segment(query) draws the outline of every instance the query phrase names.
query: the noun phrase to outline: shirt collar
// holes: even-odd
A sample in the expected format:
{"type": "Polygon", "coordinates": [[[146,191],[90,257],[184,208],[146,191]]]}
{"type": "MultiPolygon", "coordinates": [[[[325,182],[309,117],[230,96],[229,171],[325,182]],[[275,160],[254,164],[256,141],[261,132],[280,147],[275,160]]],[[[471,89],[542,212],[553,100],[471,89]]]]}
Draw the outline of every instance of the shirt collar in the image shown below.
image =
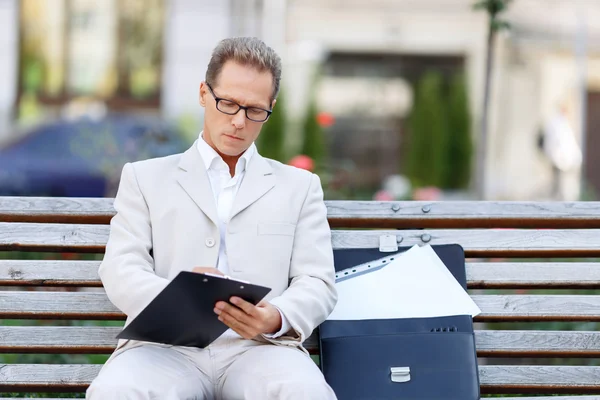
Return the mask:
{"type": "MultiPolygon", "coordinates": [[[[206,170],[214,169],[218,165],[220,160],[224,165],[225,164],[221,157],[211,146],[207,144],[203,137],[203,132],[201,132],[199,136],[197,148],[203,160],[206,170]]],[[[236,177],[241,172],[245,171],[250,160],[256,151],[256,145],[253,143],[242,155],[238,160],[235,171],[236,177]]]]}

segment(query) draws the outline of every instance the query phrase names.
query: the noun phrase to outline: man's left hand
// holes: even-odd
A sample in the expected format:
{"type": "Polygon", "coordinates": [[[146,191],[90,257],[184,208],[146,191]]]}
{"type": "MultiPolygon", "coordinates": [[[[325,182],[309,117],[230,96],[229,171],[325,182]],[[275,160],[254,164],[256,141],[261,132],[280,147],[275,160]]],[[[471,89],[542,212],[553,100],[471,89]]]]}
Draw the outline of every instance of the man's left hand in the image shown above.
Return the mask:
{"type": "Polygon", "coordinates": [[[269,334],[277,332],[281,329],[282,323],[281,315],[278,309],[267,301],[262,301],[256,306],[237,297],[232,297],[230,300],[231,304],[221,301],[216,304],[214,311],[219,316],[219,320],[226,324],[230,328],[246,339],[251,339],[261,334],[269,334]]]}

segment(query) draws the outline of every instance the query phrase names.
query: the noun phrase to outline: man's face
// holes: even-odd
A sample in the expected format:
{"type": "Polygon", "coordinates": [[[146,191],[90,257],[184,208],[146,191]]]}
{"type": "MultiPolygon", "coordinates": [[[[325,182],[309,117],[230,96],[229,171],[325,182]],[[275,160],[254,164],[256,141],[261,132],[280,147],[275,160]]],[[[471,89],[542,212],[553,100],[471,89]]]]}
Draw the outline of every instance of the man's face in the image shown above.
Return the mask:
{"type": "MultiPolygon", "coordinates": [[[[200,86],[200,104],[205,108],[204,131],[204,140],[222,156],[235,157],[246,151],[257,138],[264,123],[252,121],[246,118],[245,110],[241,109],[234,115],[225,114],[216,108],[216,102],[206,82],[202,82],[200,86]]],[[[216,97],[233,101],[243,106],[261,108],[269,111],[276,104],[270,102],[273,89],[273,79],[270,71],[260,72],[252,67],[244,66],[230,60],[224,65],[216,82],[208,82],[211,86],[216,97]]]]}

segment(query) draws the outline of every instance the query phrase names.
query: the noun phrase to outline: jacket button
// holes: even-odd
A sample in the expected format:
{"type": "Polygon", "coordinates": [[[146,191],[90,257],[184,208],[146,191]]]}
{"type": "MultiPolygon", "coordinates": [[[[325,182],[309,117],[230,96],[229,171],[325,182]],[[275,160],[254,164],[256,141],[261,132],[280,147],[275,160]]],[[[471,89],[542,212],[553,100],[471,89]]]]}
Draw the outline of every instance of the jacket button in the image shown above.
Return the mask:
{"type": "Polygon", "coordinates": [[[215,240],[212,238],[207,238],[205,241],[205,245],[208,247],[213,247],[215,244],[215,240]]]}

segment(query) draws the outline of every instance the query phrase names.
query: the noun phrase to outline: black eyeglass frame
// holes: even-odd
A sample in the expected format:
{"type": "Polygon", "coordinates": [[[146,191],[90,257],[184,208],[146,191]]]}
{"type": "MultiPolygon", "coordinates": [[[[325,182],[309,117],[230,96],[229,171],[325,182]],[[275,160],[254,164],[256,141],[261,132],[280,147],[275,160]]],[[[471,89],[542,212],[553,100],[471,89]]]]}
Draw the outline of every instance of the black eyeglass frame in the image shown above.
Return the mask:
{"type": "Polygon", "coordinates": [[[215,94],[211,85],[207,82],[205,82],[211,94],[216,102],[215,107],[216,105],[217,110],[225,114],[230,115],[236,115],[240,109],[243,109],[247,119],[254,122],[266,122],[272,113],[272,110],[263,109],[259,107],[253,107],[243,106],[232,100],[224,98],[218,97],[215,94]],[[268,114],[263,120],[258,120],[248,117],[248,109],[252,109],[264,111],[268,114]],[[226,112],[220,109],[219,108],[219,101],[226,101],[235,105],[239,108],[234,112],[226,112]]]}

